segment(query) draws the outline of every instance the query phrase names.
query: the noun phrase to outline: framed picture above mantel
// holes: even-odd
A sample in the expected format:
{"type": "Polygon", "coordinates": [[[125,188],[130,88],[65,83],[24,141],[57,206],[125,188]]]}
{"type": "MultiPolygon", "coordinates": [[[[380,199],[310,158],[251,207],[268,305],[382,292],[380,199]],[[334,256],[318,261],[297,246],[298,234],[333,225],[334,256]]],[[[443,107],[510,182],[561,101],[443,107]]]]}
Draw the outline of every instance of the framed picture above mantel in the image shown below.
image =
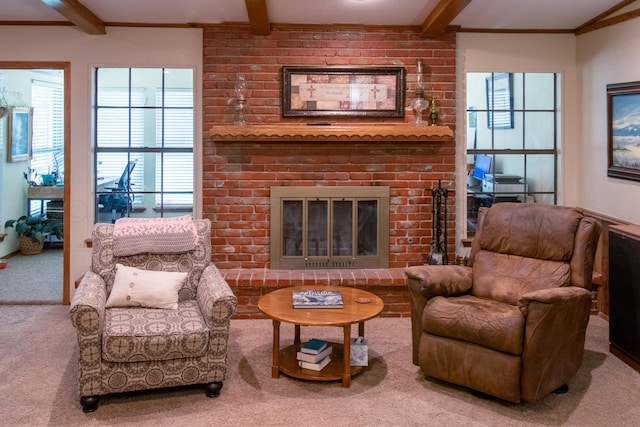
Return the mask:
{"type": "Polygon", "coordinates": [[[610,177],[626,179],[640,182],[640,81],[637,82],[611,84],[607,85],[608,129],[608,166],[607,175],[610,177]]]}
{"type": "Polygon", "coordinates": [[[282,116],[287,117],[330,117],[334,118],[345,117],[404,117],[405,89],[405,69],[401,67],[303,67],[283,66],[282,71],[282,116]]]}

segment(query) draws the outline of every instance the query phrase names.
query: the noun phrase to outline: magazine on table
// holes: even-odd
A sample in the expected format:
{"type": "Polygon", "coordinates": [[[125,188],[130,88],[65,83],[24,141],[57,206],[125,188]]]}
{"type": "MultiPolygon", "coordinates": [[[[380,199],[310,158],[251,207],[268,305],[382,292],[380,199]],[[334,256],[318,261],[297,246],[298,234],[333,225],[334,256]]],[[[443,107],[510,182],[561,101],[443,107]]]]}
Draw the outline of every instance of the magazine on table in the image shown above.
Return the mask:
{"type": "Polygon", "coordinates": [[[343,308],[343,301],[339,291],[317,290],[304,290],[302,291],[293,291],[293,308],[343,308]]]}

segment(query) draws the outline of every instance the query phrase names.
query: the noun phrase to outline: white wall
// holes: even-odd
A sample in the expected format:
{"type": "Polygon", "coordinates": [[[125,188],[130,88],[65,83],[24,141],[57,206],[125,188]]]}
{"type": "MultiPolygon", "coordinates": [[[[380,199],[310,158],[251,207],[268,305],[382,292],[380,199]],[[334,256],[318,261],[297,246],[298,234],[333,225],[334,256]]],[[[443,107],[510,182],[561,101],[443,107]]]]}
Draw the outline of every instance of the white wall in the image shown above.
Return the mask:
{"type": "MultiPolygon", "coordinates": [[[[571,34],[545,35],[521,34],[491,34],[459,33],[457,37],[457,131],[457,202],[456,242],[460,242],[466,234],[466,152],[465,73],[470,72],[552,72],[561,73],[561,115],[564,126],[560,126],[559,145],[560,158],[559,162],[558,195],[559,204],[577,206],[579,201],[578,171],[574,162],[582,148],[579,136],[577,90],[575,53],[576,49],[576,38],[571,34]]],[[[460,247],[457,252],[465,252],[460,247]]]]}
{"type": "Polygon", "coordinates": [[[581,166],[578,171],[578,178],[581,183],[578,199],[581,207],[601,213],[614,218],[634,223],[640,223],[640,182],[607,177],[607,109],[606,84],[640,81],[640,56],[638,52],[638,40],[640,40],[640,19],[634,19],[620,24],[600,29],[577,37],[577,67],[579,71],[579,89],[582,95],[580,124],[582,137],[577,163],[581,166]]]}
{"type": "MultiPolygon", "coordinates": [[[[108,26],[106,35],[88,35],[73,27],[52,27],[0,26],[0,40],[11,40],[11,49],[0,49],[0,61],[42,61],[69,62],[71,66],[71,112],[70,116],[71,136],[71,168],[64,173],[70,178],[70,200],[66,201],[64,209],[70,211],[71,229],[65,231],[65,240],[70,246],[70,281],[67,285],[73,294],[73,281],[86,271],[90,264],[90,250],[85,245],[84,240],[89,237],[94,218],[93,197],[93,187],[88,177],[92,177],[91,100],[91,70],[95,66],[156,67],[195,67],[196,115],[196,153],[201,153],[202,127],[202,29],[113,28],[108,26]]],[[[201,163],[197,163],[195,169],[196,178],[194,199],[198,205],[194,207],[196,217],[200,214],[201,163]]],[[[196,154],[197,162],[201,162],[201,156],[196,154]]]]}
{"type": "MultiPolygon", "coordinates": [[[[8,121],[10,112],[0,120],[0,233],[7,233],[11,234],[0,243],[0,257],[5,256],[17,250],[18,244],[15,234],[15,228],[5,230],[4,225],[7,220],[19,218],[27,212],[27,182],[23,177],[23,173],[28,172],[29,166],[29,161],[21,161],[9,163],[7,159],[8,147],[8,121]]],[[[27,73],[19,72],[12,70],[2,70],[5,94],[5,99],[10,106],[27,106],[31,96],[31,80],[32,76],[27,73]]]]}

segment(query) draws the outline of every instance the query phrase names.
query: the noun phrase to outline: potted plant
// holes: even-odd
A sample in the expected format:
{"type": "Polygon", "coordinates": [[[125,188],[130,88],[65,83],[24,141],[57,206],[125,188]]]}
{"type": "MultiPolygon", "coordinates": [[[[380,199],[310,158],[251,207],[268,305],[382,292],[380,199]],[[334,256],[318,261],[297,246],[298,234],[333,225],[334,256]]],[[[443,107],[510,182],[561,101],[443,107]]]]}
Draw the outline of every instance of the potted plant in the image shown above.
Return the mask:
{"type": "Polygon", "coordinates": [[[20,253],[23,255],[32,255],[40,253],[43,247],[45,237],[52,234],[62,240],[63,234],[62,220],[48,219],[44,215],[25,216],[16,219],[5,221],[5,229],[15,227],[18,238],[20,253]]]}

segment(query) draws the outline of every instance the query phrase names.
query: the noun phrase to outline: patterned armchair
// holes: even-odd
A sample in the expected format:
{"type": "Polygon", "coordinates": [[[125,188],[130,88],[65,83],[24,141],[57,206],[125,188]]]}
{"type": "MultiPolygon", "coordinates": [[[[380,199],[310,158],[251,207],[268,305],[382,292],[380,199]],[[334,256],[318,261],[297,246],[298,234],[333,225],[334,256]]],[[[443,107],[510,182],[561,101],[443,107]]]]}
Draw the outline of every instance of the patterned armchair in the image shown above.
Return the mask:
{"type": "Polygon", "coordinates": [[[91,269],[84,276],[73,297],[70,310],[72,322],[77,331],[79,354],[79,388],[80,402],[84,412],[91,412],[97,409],[101,395],[138,390],[197,384],[203,384],[207,397],[218,396],[226,376],[230,317],[235,312],[237,300],[218,270],[211,262],[210,220],[194,220],[197,235],[195,250],[174,254],[143,253],[127,256],[114,256],[114,224],[95,224],[92,234],[93,245],[91,269]],[[107,308],[107,301],[114,285],[116,264],[151,271],[187,272],[186,280],[179,291],[177,309],[164,309],[139,307],[107,308]]]}

